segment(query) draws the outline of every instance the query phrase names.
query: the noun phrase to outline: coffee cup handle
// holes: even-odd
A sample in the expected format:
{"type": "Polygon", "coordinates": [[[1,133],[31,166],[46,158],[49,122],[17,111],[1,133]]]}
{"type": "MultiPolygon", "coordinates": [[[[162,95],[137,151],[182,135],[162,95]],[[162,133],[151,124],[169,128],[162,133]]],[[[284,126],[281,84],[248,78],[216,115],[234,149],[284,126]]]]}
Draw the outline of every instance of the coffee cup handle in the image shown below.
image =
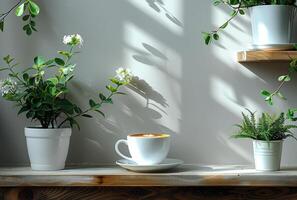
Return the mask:
{"type": "Polygon", "coordinates": [[[130,157],[128,157],[122,154],[119,149],[119,145],[122,143],[126,144],[128,146],[127,140],[121,139],[122,140],[118,140],[115,145],[115,150],[117,154],[125,159],[132,161],[134,160],[130,157]]]}

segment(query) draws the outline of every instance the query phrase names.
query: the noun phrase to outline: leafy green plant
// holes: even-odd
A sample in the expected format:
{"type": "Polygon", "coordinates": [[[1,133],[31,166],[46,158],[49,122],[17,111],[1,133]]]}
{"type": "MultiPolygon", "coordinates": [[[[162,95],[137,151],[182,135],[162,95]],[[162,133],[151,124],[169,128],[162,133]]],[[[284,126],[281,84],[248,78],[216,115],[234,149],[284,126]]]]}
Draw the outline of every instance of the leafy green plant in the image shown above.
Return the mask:
{"type": "Polygon", "coordinates": [[[210,44],[213,40],[219,40],[220,36],[219,35],[220,32],[226,28],[233,19],[239,15],[245,15],[247,9],[250,7],[261,5],[291,5],[295,6],[296,0],[215,0],[214,2],[213,0],[213,5],[217,6],[222,4],[227,6],[231,9],[230,16],[222,25],[213,30],[209,32],[202,32],[202,36],[206,45],[210,44]]]}
{"type": "MultiPolygon", "coordinates": [[[[278,77],[278,80],[280,83],[277,88],[273,91],[269,91],[265,89],[266,90],[261,90],[261,94],[264,98],[264,99],[268,104],[272,106],[274,101],[274,97],[277,97],[281,99],[282,100],[287,100],[285,96],[281,93],[281,90],[286,83],[290,82],[294,74],[297,73],[297,59],[295,58],[290,58],[291,60],[288,68],[288,72],[278,77]]],[[[297,117],[295,115],[296,111],[297,113],[297,108],[289,108],[286,114],[287,119],[289,119],[293,121],[297,121],[297,117]]],[[[294,45],[295,49],[296,51],[297,49],[297,44],[294,45]]]]}
{"type": "Polygon", "coordinates": [[[242,112],[243,120],[241,124],[236,124],[236,126],[240,129],[231,137],[236,138],[248,138],[256,140],[263,140],[267,141],[280,140],[286,139],[288,137],[292,137],[296,139],[294,135],[292,134],[291,129],[296,128],[297,128],[297,126],[295,125],[286,125],[285,122],[285,118],[284,113],[282,113],[278,116],[273,116],[267,113],[262,113],[261,117],[257,120],[256,119],[255,113],[247,109],[249,113],[249,116],[243,113],[242,112]]]}
{"type": "Polygon", "coordinates": [[[119,91],[119,87],[129,84],[132,79],[131,71],[121,68],[116,71],[117,75],[110,79],[111,84],[106,86],[109,94],[98,93],[98,100],[90,99],[88,108],[84,110],[67,98],[67,94],[69,93],[68,84],[74,77],[75,64],[71,63],[71,58],[77,54],[74,49],[82,45],[82,39],[79,34],[64,36],[63,43],[69,46],[69,50],[58,51],[59,56],[49,59],[45,59],[40,56],[35,57],[33,66],[26,69],[26,70],[19,72],[16,71],[17,63],[15,63],[14,59],[8,55],[3,59],[7,66],[0,69],[0,71],[8,71],[9,77],[0,83],[0,88],[2,96],[9,101],[15,102],[16,106],[20,107],[18,114],[25,113],[27,118],[40,123],[43,128],[52,128],[65,126],[67,122],[72,128],[75,124],[79,129],[79,123],[75,120],[79,117],[93,118],[88,112],[96,112],[104,117],[104,113],[100,110],[103,104],[113,104],[112,97],[117,94],[125,94],[119,91]],[[45,76],[48,74],[52,74],[54,71],[54,76],[45,76]]]}
{"type": "Polygon", "coordinates": [[[15,11],[15,15],[18,17],[21,17],[25,24],[24,23],[23,29],[26,33],[27,35],[31,35],[33,31],[37,31],[36,27],[36,23],[34,19],[38,14],[39,14],[40,10],[39,6],[32,0],[19,0],[17,3],[6,12],[2,13],[0,13],[0,29],[3,33],[4,29],[4,26],[6,17],[12,12],[15,11]]]}

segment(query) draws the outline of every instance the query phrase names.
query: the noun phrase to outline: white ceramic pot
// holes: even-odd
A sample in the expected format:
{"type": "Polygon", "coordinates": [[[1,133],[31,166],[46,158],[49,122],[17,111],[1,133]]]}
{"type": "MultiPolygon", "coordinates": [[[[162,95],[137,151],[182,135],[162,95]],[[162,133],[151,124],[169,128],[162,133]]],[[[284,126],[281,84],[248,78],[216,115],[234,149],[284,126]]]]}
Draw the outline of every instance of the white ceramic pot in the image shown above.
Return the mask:
{"type": "Polygon", "coordinates": [[[59,170],[64,169],[65,165],[66,158],[68,153],[69,146],[72,129],[70,128],[47,129],[39,128],[25,128],[25,133],[27,145],[28,152],[30,160],[32,170],[59,170]]]}
{"type": "Polygon", "coordinates": [[[291,40],[294,21],[294,18],[296,10],[294,6],[286,5],[265,5],[261,6],[255,6],[250,8],[251,17],[252,33],[253,45],[261,45],[282,44],[286,44],[294,42],[291,40]]]}
{"type": "Polygon", "coordinates": [[[276,171],[280,170],[281,157],[282,153],[282,149],[283,141],[281,140],[266,142],[268,141],[254,140],[253,142],[254,156],[255,166],[256,170],[263,171],[276,171]]]}

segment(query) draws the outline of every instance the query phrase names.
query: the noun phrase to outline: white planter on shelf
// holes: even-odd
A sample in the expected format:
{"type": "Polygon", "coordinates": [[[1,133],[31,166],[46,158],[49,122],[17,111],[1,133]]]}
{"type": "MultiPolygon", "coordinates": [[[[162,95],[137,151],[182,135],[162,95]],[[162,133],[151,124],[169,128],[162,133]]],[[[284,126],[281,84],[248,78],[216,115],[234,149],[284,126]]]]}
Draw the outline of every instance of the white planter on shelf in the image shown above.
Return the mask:
{"type": "Polygon", "coordinates": [[[54,129],[34,128],[25,128],[25,133],[27,145],[28,152],[30,160],[32,170],[59,170],[64,169],[69,147],[70,139],[71,134],[72,130],[71,128],[58,128],[54,129]]]}
{"type": "Polygon", "coordinates": [[[294,20],[296,10],[294,6],[286,5],[264,5],[262,6],[255,6],[250,8],[251,19],[252,29],[252,33],[253,45],[264,45],[283,44],[287,44],[291,43],[294,20]]]}
{"type": "Polygon", "coordinates": [[[266,142],[268,141],[254,140],[253,139],[253,144],[254,156],[255,166],[256,170],[263,171],[276,171],[280,170],[280,166],[281,160],[282,150],[283,140],[272,141],[266,142]]]}

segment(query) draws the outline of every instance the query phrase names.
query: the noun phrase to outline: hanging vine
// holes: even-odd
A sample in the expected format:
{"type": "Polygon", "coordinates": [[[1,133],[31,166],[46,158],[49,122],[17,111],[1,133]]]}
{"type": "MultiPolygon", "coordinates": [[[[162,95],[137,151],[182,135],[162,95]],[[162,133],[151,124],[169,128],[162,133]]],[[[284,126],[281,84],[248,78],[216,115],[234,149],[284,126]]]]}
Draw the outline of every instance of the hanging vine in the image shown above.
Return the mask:
{"type": "Polygon", "coordinates": [[[6,19],[13,11],[17,17],[21,17],[24,23],[23,28],[23,32],[24,30],[27,35],[31,35],[33,31],[37,31],[36,27],[36,23],[34,18],[39,14],[40,10],[39,6],[33,1],[31,0],[19,0],[16,4],[11,7],[8,11],[1,13],[0,14],[0,29],[3,33],[6,19]]]}

